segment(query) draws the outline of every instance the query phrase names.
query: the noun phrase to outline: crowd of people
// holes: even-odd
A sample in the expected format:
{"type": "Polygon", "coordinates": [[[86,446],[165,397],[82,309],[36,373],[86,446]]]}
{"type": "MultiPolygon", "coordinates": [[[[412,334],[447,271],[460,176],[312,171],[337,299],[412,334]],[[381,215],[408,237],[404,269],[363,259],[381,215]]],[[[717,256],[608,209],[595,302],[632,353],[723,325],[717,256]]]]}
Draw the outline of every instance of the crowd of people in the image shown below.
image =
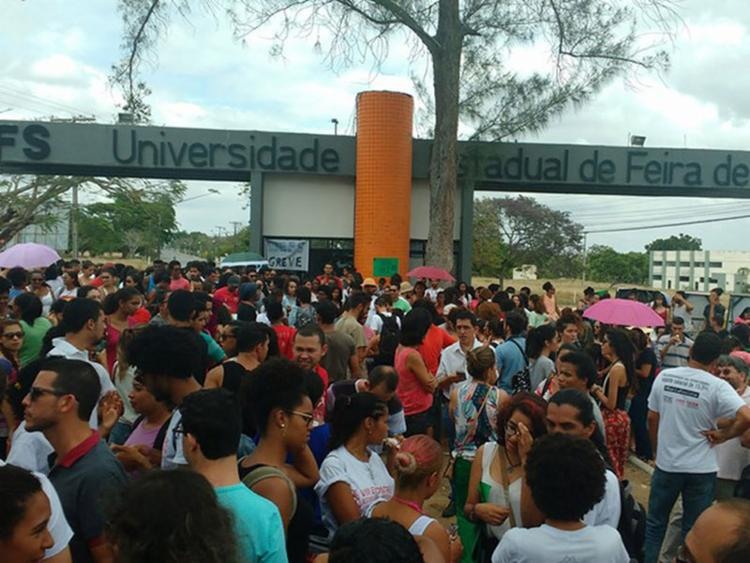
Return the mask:
{"type": "Polygon", "coordinates": [[[750,358],[750,329],[743,314],[727,332],[720,291],[712,292],[703,327],[694,326],[685,294],[650,304],[666,323],[664,328],[606,326],[583,318],[587,308],[609,296],[588,288],[576,306],[560,308],[553,283],[547,282],[540,293],[493,284],[475,289],[463,281],[444,288],[438,280],[372,279],[327,263],[321,275],[300,277],[267,269],[221,269],[207,263],[156,262],[144,271],[118,264],[97,265],[72,259],[35,272],[13,267],[0,275],[0,554],[2,562],[305,562],[593,562],[666,561],[731,562],[750,561],[750,358]],[[634,499],[624,473],[631,454],[654,467],[647,516],[634,499]],[[447,479],[451,496],[442,516],[457,519],[453,526],[425,508],[447,479]]]}

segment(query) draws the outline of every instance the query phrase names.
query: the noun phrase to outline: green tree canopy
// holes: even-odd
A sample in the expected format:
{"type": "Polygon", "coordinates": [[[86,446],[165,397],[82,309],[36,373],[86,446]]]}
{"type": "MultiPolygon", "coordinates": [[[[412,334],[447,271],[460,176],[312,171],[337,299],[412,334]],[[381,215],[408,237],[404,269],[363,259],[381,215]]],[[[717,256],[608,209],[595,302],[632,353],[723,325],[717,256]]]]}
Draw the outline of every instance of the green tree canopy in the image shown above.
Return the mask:
{"type": "Polygon", "coordinates": [[[139,255],[153,257],[158,256],[160,248],[168,242],[177,231],[177,224],[174,206],[181,198],[185,191],[185,187],[180,181],[160,182],[140,190],[123,193],[116,193],[109,201],[93,203],[82,207],[79,220],[79,244],[81,249],[96,254],[108,252],[122,252],[124,256],[139,255]]]}
{"type": "Polygon", "coordinates": [[[568,212],[554,210],[530,197],[519,197],[491,198],[475,201],[474,239],[475,271],[504,278],[510,276],[513,268],[526,264],[535,264],[540,275],[550,277],[576,276],[580,270],[579,256],[582,240],[582,226],[572,221],[568,212]]]}
{"type": "Polygon", "coordinates": [[[702,250],[702,243],[701,239],[682,233],[678,235],[673,235],[667,238],[662,238],[656,239],[645,246],[645,250],[648,252],[657,250],[662,251],[691,250],[702,250]]]}
{"type": "Polygon", "coordinates": [[[589,250],[587,256],[587,277],[595,281],[613,283],[629,283],[641,285],[646,284],[648,280],[648,257],[647,253],[634,252],[620,253],[608,246],[602,245],[594,245],[589,250]]]}

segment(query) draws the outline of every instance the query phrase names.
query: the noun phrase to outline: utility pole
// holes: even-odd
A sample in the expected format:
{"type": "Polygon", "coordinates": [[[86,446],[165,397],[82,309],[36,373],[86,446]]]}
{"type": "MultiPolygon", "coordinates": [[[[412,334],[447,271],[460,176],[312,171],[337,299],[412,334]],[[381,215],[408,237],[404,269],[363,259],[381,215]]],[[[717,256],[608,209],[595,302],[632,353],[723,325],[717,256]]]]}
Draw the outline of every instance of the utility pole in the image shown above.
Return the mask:
{"type": "Polygon", "coordinates": [[[241,221],[230,221],[230,223],[233,227],[233,236],[237,235],[239,231],[239,227],[245,223],[241,221]]]}
{"type": "Polygon", "coordinates": [[[76,182],[72,189],[72,196],[71,219],[70,226],[71,232],[72,248],[73,258],[78,259],[79,257],[78,219],[79,206],[78,201],[78,185],[76,182]]]}
{"type": "Polygon", "coordinates": [[[586,280],[587,258],[587,235],[588,233],[584,231],[583,234],[583,265],[582,280],[585,284],[586,280]]]}

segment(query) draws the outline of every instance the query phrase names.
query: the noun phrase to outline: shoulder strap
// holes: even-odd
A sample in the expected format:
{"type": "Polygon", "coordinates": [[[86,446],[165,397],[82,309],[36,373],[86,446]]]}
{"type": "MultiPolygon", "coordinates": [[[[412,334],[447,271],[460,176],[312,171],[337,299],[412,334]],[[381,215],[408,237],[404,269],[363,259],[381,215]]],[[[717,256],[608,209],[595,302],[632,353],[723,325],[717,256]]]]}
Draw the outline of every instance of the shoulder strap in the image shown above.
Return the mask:
{"type": "Polygon", "coordinates": [[[529,365],[529,361],[527,356],[525,352],[517,342],[512,338],[508,340],[508,341],[513,343],[519,350],[522,354],[526,365],[528,366],[529,365]]]}
{"type": "Polygon", "coordinates": [[[296,488],[287,475],[281,470],[273,466],[263,465],[254,469],[247,474],[242,481],[244,485],[251,489],[256,484],[266,479],[273,478],[278,478],[284,481],[289,488],[292,495],[292,515],[296,514],[297,502],[296,488]]]}
{"type": "MultiPolygon", "coordinates": [[[[510,488],[507,466],[506,456],[500,453],[501,448],[499,445],[496,451],[499,458],[500,458],[501,468],[502,487],[509,510],[509,519],[511,528],[515,528],[516,526],[515,516],[513,512],[513,508],[511,500],[509,488],[510,488]]],[[[502,446],[502,447],[504,451],[504,446],[502,446]]]]}
{"type": "Polygon", "coordinates": [[[172,417],[170,416],[162,425],[156,435],[153,445],[154,449],[161,451],[166,435],[172,417]]]}

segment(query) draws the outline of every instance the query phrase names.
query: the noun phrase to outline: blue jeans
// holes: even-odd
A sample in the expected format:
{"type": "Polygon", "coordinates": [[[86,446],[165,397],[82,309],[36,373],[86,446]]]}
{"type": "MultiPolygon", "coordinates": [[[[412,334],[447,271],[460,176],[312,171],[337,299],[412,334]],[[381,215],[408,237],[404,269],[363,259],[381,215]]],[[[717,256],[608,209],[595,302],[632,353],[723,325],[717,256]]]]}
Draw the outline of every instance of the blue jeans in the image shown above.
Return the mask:
{"type": "Polygon", "coordinates": [[[660,549],[668,524],[670,513],[679,495],[682,494],[683,504],[683,514],[681,535],[683,540],[687,533],[692,527],[700,514],[712,504],[716,477],[716,473],[703,473],[699,474],[666,472],[656,468],[652,476],[647,519],[645,543],[645,563],[657,563],[660,549]]]}

